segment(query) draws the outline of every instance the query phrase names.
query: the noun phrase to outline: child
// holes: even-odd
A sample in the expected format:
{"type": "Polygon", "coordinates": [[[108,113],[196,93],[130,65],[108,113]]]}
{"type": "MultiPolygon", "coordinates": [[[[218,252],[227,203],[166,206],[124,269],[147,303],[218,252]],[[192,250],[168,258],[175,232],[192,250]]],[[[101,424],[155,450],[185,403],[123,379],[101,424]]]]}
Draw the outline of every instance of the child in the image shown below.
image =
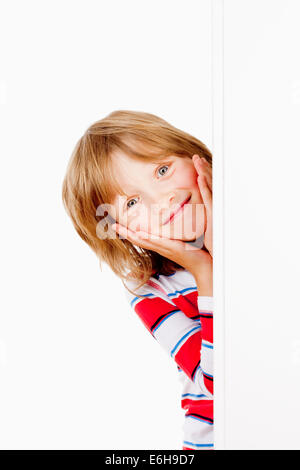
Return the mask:
{"type": "Polygon", "coordinates": [[[176,362],[183,388],[181,406],[186,410],[184,424],[183,449],[199,450],[213,448],[213,374],[212,353],[213,349],[212,236],[212,155],[206,146],[196,138],[174,127],[161,118],[148,113],[121,110],[113,112],[103,119],[90,126],[78,142],[71,157],[63,184],[63,202],[78,234],[93,249],[100,261],[104,261],[121,279],[126,290],[126,296],[131,306],[152,335],[176,362]]]}

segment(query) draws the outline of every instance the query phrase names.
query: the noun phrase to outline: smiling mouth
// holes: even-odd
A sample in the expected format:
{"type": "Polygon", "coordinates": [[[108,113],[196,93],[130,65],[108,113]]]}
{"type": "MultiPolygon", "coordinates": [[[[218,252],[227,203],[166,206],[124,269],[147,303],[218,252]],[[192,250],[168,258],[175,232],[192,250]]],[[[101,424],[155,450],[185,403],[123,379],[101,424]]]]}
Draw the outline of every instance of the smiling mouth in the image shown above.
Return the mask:
{"type": "Polygon", "coordinates": [[[177,210],[171,214],[171,216],[162,224],[164,225],[172,221],[177,214],[183,209],[184,205],[188,203],[190,201],[191,197],[190,195],[184,202],[183,200],[183,202],[177,210]]]}

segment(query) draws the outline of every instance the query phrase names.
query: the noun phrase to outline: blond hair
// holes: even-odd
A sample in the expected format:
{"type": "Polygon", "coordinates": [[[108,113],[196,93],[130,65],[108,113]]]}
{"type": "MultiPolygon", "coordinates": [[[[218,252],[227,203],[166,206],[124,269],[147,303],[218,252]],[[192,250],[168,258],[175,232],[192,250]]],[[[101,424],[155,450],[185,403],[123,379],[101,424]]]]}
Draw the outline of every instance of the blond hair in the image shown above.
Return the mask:
{"type": "Polygon", "coordinates": [[[140,288],[148,281],[154,270],[166,275],[173,274],[177,269],[185,269],[173,261],[164,257],[156,252],[133,245],[130,241],[116,237],[108,222],[105,227],[108,227],[106,234],[99,237],[99,216],[96,209],[102,204],[110,204],[117,194],[125,195],[112,173],[111,156],[114,151],[119,150],[132,158],[147,161],[157,161],[171,155],[182,157],[189,156],[191,159],[194,154],[202,155],[212,166],[212,156],[210,151],[201,141],[185,132],[176,128],[161,118],[149,113],[124,110],[117,110],[91,125],[77,143],[71,156],[63,182],[62,193],[63,204],[78,234],[90,247],[96,254],[99,260],[101,269],[101,261],[105,262],[122,281],[125,288],[135,295],[139,296],[125,285],[123,279],[130,279],[142,280],[136,289],[140,288]]]}

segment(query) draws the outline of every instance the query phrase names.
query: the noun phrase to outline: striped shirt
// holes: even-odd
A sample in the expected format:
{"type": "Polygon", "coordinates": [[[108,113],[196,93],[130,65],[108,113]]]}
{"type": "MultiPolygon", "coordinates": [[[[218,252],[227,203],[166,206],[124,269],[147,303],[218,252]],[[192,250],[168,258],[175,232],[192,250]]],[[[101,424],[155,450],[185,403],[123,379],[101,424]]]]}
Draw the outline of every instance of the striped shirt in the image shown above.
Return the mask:
{"type": "Polygon", "coordinates": [[[125,289],[126,297],[135,312],[152,335],[176,363],[182,385],[181,407],[186,410],[183,428],[183,440],[182,449],[187,450],[213,449],[213,297],[207,296],[199,296],[195,279],[188,270],[178,270],[173,274],[168,276],[153,272],[147,284],[135,291],[136,281],[130,280],[125,282],[128,288],[134,291],[143,298],[136,297],[125,289]]]}

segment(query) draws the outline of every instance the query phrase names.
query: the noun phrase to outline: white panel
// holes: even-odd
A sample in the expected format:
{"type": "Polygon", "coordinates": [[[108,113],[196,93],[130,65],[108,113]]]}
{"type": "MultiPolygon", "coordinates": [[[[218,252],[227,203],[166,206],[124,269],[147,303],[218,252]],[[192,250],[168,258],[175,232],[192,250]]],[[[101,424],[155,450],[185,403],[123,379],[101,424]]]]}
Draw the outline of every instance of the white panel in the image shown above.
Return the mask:
{"type": "Polygon", "coordinates": [[[214,276],[213,280],[214,306],[214,424],[214,437],[215,449],[224,449],[225,443],[225,331],[224,292],[224,189],[224,73],[224,40],[223,36],[224,32],[223,28],[224,20],[224,7],[223,0],[212,0],[211,5],[212,31],[212,141],[213,163],[213,220],[214,227],[213,236],[214,258],[214,276]]]}
{"type": "Polygon", "coordinates": [[[225,447],[236,449],[279,449],[300,448],[299,426],[300,414],[300,311],[299,288],[300,264],[299,189],[300,161],[300,68],[299,55],[300,33],[299,25],[300,2],[291,0],[225,0],[224,33],[224,83],[225,135],[224,144],[225,166],[225,320],[226,342],[225,359],[226,417],[225,447]]]}

